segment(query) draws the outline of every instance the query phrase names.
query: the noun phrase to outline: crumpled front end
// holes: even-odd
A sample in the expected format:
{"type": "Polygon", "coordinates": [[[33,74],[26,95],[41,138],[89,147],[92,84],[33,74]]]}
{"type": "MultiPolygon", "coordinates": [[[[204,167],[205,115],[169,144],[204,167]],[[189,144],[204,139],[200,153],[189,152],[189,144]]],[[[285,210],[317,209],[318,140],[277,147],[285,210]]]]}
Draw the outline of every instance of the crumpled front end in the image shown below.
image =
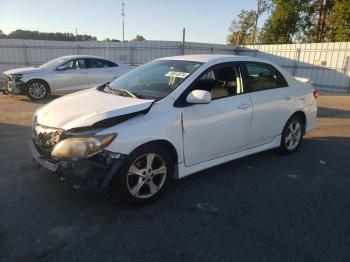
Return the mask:
{"type": "Polygon", "coordinates": [[[35,165],[38,167],[42,167],[53,172],[58,175],[61,179],[66,181],[73,185],[90,191],[99,192],[104,190],[122,165],[126,157],[126,155],[103,150],[87,158],[76,160],[60,160],[54,159],[51,155],[54,147],[61,141],[72,135],[70,133],[62,129],[48,127],[37,124],[33,127],[33,135],[32,139],[29,143],[29,146],[34,159],[35,165]]]}
{"type": "Polygon", "coordinates": [[[5,79],[3,88],[2,89],[4,95],[11,94],[18,95],[25,94],[25,91],[26,83],[21,80],[22,76],[23,75],[5,75],[5,79]]]}

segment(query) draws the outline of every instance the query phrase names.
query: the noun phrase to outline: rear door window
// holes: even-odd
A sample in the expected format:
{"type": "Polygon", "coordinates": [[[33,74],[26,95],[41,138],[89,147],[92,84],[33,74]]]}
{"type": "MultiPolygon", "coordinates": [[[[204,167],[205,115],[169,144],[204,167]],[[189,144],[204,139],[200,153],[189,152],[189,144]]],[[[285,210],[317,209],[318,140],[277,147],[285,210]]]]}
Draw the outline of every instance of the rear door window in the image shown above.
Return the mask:
{"type": "Polygon", "coordinates": [[[118,66],[114,63],[106,60],[98,59],[86,59],[87,61],[87,67],[91,69],[94,68],[105,68],[112,67],[116,67],[118,66]]]}
{"type": "Polygon", "coordinates": [[[287,83],[283,77],[280,72],[279,72],[273,67],[267,64],[261,63],[247,63],[246,66],[249,77],[250,87],[252,92],[266,90],[270,89],[286,87],[287,83]]]}

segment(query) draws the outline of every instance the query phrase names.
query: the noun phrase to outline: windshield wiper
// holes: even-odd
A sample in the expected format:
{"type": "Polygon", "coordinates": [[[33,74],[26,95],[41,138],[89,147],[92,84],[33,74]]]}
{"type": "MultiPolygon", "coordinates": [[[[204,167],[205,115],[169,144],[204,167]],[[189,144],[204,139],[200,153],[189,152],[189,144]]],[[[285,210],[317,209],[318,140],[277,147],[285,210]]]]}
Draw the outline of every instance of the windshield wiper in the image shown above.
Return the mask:
{"type": "Polygon", "coordinates": [[[125,89],[119,89],[121,90],[129,95],[130,97],[137,98],[137,95],[132,92],[129,91],[125,89]]]}
{"type": "Polygon", "coordinates": [[[109,92],[115,94],[116,94],[116,92],[120,93],[125,94],[130,97],[135,98],[139,97],[137,96],[138,95],[125,89],[112,88],[108,85],[110,84],[106,84],[106,88],[107,87],[109,92]]]}

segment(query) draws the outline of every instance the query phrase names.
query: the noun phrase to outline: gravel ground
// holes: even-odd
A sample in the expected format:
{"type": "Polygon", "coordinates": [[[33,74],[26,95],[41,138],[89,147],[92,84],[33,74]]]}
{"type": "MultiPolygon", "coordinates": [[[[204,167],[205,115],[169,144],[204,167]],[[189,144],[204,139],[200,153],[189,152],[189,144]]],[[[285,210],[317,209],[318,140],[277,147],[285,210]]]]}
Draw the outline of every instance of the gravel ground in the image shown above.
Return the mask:
{"type": "Polygon", "coordinates": [[[137,208],[128,206],[118,199],[112,199],[106,194],[95,194],[73,189],[42,169],[36,171],[32,166],[27,142],[30,137],[32,112],[43,103],[34,103],[23,97],[0,97],[0,261],[215,261],[349,261],[350,254],[350,95],[322,94],[319,98],[319,115],[316,129],[306,136],[298,153],[288,156],[282,156],[272,151],[261,153],[218,166],[173,183],[167,193],[159,200],[149,205],[137,208]]]}

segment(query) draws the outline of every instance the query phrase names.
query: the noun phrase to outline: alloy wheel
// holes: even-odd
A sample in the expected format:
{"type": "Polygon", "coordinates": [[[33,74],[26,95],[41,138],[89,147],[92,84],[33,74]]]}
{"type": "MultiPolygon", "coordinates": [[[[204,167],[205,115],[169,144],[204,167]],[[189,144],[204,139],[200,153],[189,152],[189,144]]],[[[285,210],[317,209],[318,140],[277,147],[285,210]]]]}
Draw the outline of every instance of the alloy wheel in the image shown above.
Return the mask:
{"type": "Polygon", "coordinates": [[[153,153],[149,153],[141,156],[134,161],[129,168],[127,175],[127,187],[130,194],[137,198],[142,199],[146,199],[151,197],[158,193],[161,189],[164,184],[167,174],[167,169],[166,164],[164,160],[160,155],[153,153]]]}
{"type": "Polygon", "coordinates": [[[294,150],[298,145],[300,143],[302,132],[301,123],[300,125],[299,121],[292,121],[289,125],[287,131],[287,133],[285,137],[285,144],[287,149],[290,150],[294,150]]]}
{"type": "Polygon", "coordinates": [[[28,89],[29,96],[35,99],[41,99],[45,97],[47,90],[46,92],[46,88],[44,84],[36,82],[35,82],[31,84],[28,89]]]}

